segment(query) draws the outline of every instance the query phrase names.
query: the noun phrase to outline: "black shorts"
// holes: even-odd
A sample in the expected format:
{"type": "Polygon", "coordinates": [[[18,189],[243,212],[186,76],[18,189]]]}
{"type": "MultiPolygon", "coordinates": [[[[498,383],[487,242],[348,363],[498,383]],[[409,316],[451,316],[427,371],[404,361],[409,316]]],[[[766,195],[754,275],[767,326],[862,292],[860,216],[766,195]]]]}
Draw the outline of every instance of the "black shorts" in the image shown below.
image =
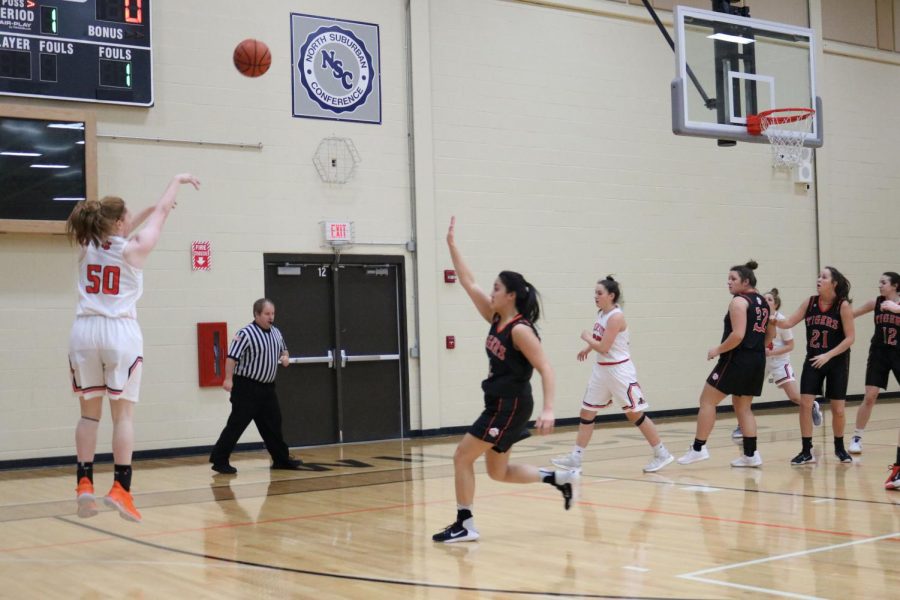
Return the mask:
{"type": "Polygon", "coordinates": [[[850,363],[850,352],[846,351],[839,356],[832,359],[821,368],[817,369],[809,362],[812,357],[807,355],[804,360],[800,384],[800,394],[822,396],[824,382],[824,397],[830,400],[845,400],[848,386],[850,363]]]}
{"type": "Polygon", "coordinates": [[[865,378],[865,385],[877,387],[883,390],[887,388],[889,380],[890,373],[893,372],[895,378],[900,384],[900,348],[873,344],[870,348],[867,363],[865,378]]]}
{"type": "Polygon", "coordinates": [[[468,433],[481,440],[494,443],[492,449],[497,452],[503,453],[509,450],[513,444],[530,436],[527,428],[527,424],[532,415],[534,403],[531,395],[501,398],[496,396],[485,394],[484,400],[485,408],[481,415],[469,428],[468,433]]]}
{"type": "Polygon", "coordinates": [[[734,350],[722,356],[707,379],[707,383],[721,392],[728,395],[745,396],[759,396],[762,392],[766,371],[766,360],[764,352],[734,350]]]}

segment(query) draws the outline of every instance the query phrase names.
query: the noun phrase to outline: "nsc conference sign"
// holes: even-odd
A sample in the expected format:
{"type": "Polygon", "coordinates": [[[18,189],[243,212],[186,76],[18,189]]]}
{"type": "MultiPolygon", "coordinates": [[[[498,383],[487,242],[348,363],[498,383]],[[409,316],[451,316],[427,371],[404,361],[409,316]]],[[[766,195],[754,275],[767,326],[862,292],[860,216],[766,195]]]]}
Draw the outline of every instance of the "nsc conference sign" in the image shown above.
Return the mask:
{"type": "Polygon", "coordinates": [[[302,14],[291,13],[293,116],[381,124],[381,105],[379,27],[375,24],[302,14]]]}

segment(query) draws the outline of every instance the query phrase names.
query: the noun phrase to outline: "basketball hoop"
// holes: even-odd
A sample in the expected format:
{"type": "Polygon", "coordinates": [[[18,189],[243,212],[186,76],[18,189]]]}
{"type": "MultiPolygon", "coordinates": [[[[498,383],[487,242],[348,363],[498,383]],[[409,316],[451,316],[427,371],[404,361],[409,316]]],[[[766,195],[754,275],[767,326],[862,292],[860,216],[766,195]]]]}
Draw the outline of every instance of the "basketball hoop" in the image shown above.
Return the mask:
{"type": "Polygon", "coordinates": [[[803,162],[803,150],[806,134],[810,132],[810,128],[815,110],[810,108],[783,108],[764,111],[756,115],[747,115],[747,130],[750,135],[764,135],[768,138],[772,151],[773,167],[793,167],[803,162]]]}

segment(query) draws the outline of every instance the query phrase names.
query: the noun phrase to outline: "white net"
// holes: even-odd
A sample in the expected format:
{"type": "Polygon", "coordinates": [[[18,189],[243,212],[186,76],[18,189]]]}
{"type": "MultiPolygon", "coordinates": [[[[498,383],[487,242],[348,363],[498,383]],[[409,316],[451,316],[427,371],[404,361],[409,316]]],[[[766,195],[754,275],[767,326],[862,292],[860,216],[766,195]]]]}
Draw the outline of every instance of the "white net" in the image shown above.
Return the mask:
{"type": "Polygon", "coordinates": [[[810,132],[811,122],[811,114],[805,113],[787,116],[783,114],[760,116],[760,127],[763,133],[768,139],[771,146],[773,167],[784,168],[792,168],[804,162],[804,143],[806,134],[810,132]]]}

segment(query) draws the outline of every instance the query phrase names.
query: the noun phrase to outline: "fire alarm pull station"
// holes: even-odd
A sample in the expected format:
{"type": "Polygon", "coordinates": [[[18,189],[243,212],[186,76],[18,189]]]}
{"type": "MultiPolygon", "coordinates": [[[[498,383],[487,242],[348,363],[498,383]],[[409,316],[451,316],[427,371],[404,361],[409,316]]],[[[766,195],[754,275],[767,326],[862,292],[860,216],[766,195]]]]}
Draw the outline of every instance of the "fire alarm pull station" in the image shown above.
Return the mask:
{"type": "Polygon", "coordinates": [[[455,283],[457,280],[457,275],[455,270],[444,270],[444,283],[455,283]]]}
{"type": "Polygon", "coordinates": [[[446,336],[446,348],[449,349],[454,349],[455,347],[455,336],[450,335],[452,336],[446,336]]]}
{"type": "Polygon", "coordinates": [[[221,386],[225,378],[225,360],[227,353],[227,322],[213,322],[211,323],[197,323],[198,343],[198,359],[199,383],[200,387],[221,386]]]}

